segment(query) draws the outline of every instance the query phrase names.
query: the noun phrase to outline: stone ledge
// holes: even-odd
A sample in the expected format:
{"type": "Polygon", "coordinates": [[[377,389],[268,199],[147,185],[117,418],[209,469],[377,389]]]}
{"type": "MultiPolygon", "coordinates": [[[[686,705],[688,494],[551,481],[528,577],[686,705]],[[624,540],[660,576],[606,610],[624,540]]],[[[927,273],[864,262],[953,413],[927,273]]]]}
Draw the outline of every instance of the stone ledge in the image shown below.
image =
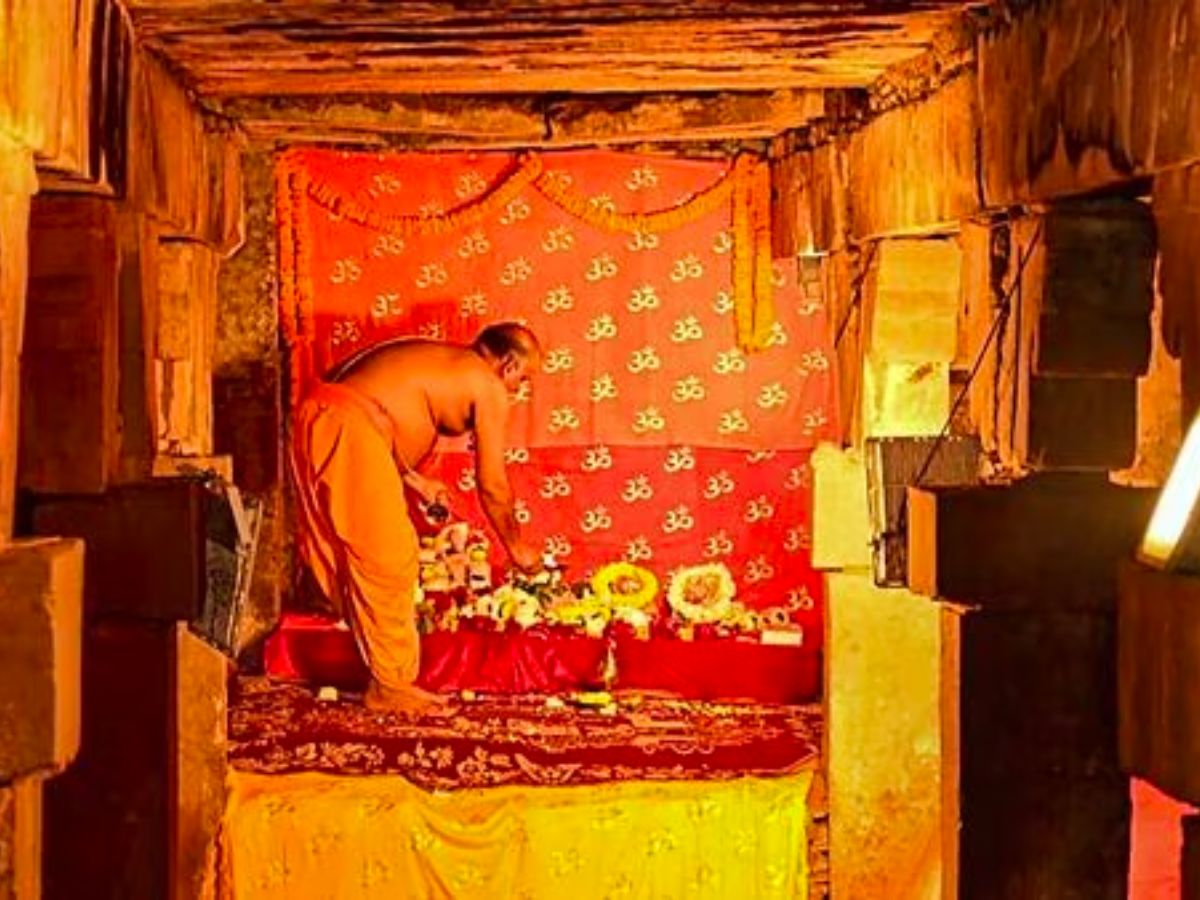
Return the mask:
{"type": "Polygon", "coordinates": [[[81,640],[84,543],[78,539],[49,538],[20,541],[0,551],[0,783],[32,772],[61,770],[75,757],[80,741],[81,640]]]}

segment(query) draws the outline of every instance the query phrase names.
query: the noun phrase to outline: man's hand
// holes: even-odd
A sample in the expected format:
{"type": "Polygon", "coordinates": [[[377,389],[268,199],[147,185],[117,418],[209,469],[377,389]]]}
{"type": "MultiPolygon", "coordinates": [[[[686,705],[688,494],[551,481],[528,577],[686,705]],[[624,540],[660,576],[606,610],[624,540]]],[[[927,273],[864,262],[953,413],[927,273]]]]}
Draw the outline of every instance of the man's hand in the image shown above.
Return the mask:
{"type": "Polygon", "coordinates": [[[451,496],[449,490],[445,484],[437,479],[431,478],[416,472],[409,472],[404,477],[404,482],[412,490],[427,504],[438,503],[448,508],[451,496]]]}
{"type": "Polygon", "coordinates": [[[522,542],[510,549],[509,554],[513,565],[522,572],[526,574],[533,574],[542,570],[542,553],[530,545],[522,542]]]}

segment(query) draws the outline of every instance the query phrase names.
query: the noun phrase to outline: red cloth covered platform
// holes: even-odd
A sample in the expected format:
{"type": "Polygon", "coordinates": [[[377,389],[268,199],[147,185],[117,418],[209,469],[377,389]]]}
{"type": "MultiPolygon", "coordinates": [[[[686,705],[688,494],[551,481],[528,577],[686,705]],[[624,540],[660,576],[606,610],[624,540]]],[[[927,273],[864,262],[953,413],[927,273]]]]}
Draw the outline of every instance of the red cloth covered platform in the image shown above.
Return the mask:
{"type": "MultiPolygon", "coordinates": [[[[612,682],[615,687],[674,693],[686,699],[745,700],[773,703],[807,703],[820,696],[821,656],[817,648],[762,645],[726,639],[686,641],[664,638],[640,640],[628,634],[596,639],[544,629],[498,633],[461,629],[456,632],[435,632],[423,636],[420,685],[439,692],[471,690],[483,693],[553,693],[592,688],[602,685],[611,646],[615,669],[612,682]]],[[[268,641],[265,652],[266,672],[275,677],[356,690],[365,686],[366,672],[350,632],[328,617],[289,613],[268,641]]]]}
{"type": "Polygon", "coordinates": [[[232,691],[229,726],[229,758],[236,769],[276,774],[313,771],[344,775],[399,774],[422,788],[442,790],[510,785],[577,785],[615,781],[710,780],[792,774],[816,765],[823,737],[820,707],[755,704],[719,704],[640,696],[609,711],[551,705],[541,696],[498,695],[458,704],[451,716],[417,719],[367,709],[355,701],[318,701],[310,688],[258,678],[240,678],[232,691]]]}

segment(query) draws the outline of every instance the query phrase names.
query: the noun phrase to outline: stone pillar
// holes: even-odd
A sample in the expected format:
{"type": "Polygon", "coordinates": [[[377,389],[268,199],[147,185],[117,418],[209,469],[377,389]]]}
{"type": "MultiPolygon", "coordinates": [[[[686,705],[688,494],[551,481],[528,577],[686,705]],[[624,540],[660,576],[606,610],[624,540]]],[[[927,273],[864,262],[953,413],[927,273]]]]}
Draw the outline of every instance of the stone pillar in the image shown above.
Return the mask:
{"type": "Polygon", "coordinates": [[[36,190],[32,153],[9,142],[0,133],[0,548],[4,547],[12,537],[18,444],[20,380],[20,360],[24,330],[24,310],[27,276],[28,227],[31,194],[36,190]]]}
{"type": "Polygon", "coordinates": [[[1200,165],[1159,174],[1154,183],[1154,210],[1161,256],[1158,272],[1158,286],[1163,298],[1162,337],[1168,352],[1182,362],[1183,427],[1200,408],[1200,285],[1195,277],[1196,258],[1200,250],[1200,165]]]}
{"type": "Polygon", "coordinates": [[[1110,485],[1105,474],[1047,474],[1029,476],[1011,486],[911,490],[909,494],[909,577],[912,590],[944,601],[941,691],[944,778],[948,778],[945,835],[947,857],[956,860],[943,896],[976,898],[1043,897],[1125,900],[1129,843],[1128,782],[1117,764],[1115,566],[1135,548],[1154,499],[1149,493],[1110,485]]]}
{"type": "Polygon", "coordinates": [[[939,894],[944,864],[940,836],[943,778],[940,768],[940,729],[938,703],[940,629],[938,604],[905,590],[876,588],[871,573],[871,529],[867,514],[866,475],[861,453],[823,445],[814,452],[813,565],[826,570],[825,704],[827,729],[825,762],[828,785],[830,874],[832,897],[930,898],[939,894]]]}
{"type": "Polygon", "coordinates": [[[63,768],[75,757],[80,737],[80,642],[82,610],[83,545],[79,540],[48,539],[12,542],[0,550],[0,684],[0,899],[39,900],[42,859],[41,820],[42,780],[63,768]]]}

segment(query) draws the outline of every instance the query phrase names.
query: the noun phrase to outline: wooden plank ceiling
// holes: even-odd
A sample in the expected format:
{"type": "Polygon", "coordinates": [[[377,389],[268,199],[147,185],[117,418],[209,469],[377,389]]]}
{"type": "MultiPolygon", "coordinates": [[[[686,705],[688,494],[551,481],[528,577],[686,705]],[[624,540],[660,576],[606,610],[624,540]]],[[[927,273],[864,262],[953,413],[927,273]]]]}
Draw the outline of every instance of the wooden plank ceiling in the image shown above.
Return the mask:
{"type": "MultiPolygon", "coordinates": [[[[431,95],[453,95],[478,108],[531,117],[543,142],[555,142],[555,130],[546,116],[545,98],[592,98],[594,107],[607,108],[615,94],[646,109],[667,108],[690,97],[704,105],[721,93],[729,133],[775,126],[749,123],[767,116],[804,120],[822,107],[811,99],[825,89],[866,86],[890,65],[921,53],[936,32],[973,4],[958,0],[546,0],[124,0],[141,43],[167,60],[199,95],[275,139],[304,131],[329,136],[414,133],[413,112],[419,118],[431,95]],[[729,92],[745,95],[753,107],[747,112],[730,111],[729,92]]],[[[690,134],[696,115],[690,125],[677,122],[666,130],[690,134]]],[[[513,140],[526,140],[527,122],[512,130],[513,140]]],[[[643,137],[637,127],[628,139],[643,137]]]]}

